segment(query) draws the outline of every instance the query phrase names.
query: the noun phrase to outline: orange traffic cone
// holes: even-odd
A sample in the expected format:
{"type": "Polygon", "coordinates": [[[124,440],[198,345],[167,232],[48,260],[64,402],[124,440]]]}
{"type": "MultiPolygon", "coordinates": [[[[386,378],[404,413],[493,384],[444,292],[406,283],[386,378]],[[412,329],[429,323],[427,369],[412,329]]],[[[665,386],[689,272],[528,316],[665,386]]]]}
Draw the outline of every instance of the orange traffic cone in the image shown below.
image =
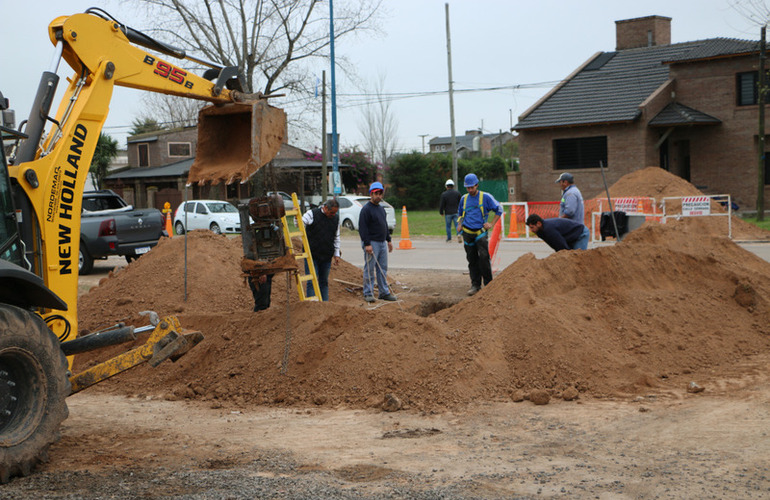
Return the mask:
{"type": "Polygon", "coordinates": [[[173,237],[173,231],[171,217],[171,206],[169,202],[165,202],[162,212],[166,214],[165,221],[165,229],[169,237],[173,237]]]}
{"type": "Polygon", "coordinates": [[[399,244],[399,249],[412,249],[412,244],[409,238],[409,231],[408,226],[407,211],[405,206],[403,206],[402,209],[401,237],[399,244]]]}
{"type": "Polygon", "coordinates": [[[489,242],[489,246],[490,260],[494,260],[499,245],[501,234],[502,220],[504,217],[504,213],[497,222],[494,227],[489,242]]]}
{"type": "Polygon", "coordinates": [[[511,205],[511,210],[509,226],[509,232],[506,238],[518,238],[519,236],[517,224],[517,218],[515,210],[515,205],[511,205]]]}

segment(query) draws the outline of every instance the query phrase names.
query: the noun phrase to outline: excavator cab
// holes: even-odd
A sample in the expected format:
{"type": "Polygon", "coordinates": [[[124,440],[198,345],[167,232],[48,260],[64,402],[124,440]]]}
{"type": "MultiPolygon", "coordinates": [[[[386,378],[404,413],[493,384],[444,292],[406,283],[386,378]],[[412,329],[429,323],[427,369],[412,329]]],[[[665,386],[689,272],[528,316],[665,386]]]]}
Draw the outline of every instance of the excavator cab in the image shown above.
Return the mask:
{"type": "MultiPolygon", "coordinates": [[[[2,211],[2,219],[0,222],[0,259],[10,262],[20,267],[24,267],[24,261],[18,224],[16,218],[16,213],[13,202],[13,197],[4,148],[0,146],[0,211],[2,211]]],[[[4,139],[8,130],[0,126],[0,131],[4,139]]],[[[2,97],[0,94],[0,101],[2,97]]]]}

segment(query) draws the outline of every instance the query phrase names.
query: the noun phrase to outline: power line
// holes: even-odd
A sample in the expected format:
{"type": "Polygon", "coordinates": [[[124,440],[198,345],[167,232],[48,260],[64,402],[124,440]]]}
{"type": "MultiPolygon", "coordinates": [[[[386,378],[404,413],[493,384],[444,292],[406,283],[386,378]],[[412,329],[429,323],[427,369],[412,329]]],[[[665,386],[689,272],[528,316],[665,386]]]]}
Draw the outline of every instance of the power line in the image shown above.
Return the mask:
{"type": "MultiPolygon", "coordinates": [[[[369,105],[384,101],[389,102],[410,99],[434,97],[448,95],[448,90],[429,91],[370,93],[338,93],[337,97],[345,98],[345,104],[338,104],[338,108],[350,108],[369,105]]],[[[521,90],[543,88],[551,88],[561,81],[549,81],[532,83],[465,88],[452,90],[456,94],[465,94],[521,90]]],[[[283,106],[306,103],[317,98],[311,95],[301,95],[283,102],[283,106]]],[[[102,127],[110,130],[129,129],[133,128],[133,125],[116,125],[102,127]]],[[[161,125],[173,125],[181,122],[170,121],[157,123],[161,125]]]]}

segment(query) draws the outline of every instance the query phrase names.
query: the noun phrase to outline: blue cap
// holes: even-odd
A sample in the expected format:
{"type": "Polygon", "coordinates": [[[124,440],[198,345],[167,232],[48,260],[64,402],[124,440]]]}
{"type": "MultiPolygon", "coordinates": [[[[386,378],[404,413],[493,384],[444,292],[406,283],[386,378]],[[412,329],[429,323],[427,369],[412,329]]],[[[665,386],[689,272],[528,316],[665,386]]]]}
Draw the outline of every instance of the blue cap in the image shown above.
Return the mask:
{"type": "Polygon", "coordinates": [[[471,173],[465,176],[464,181],[464,187],[471,187],[476,185],[480,183],[479,182],[478,178],[475,174],[471,173]]]}
{"type": "Polygon", "coordinates": [[[370,193],[375,190],[383,190],[384,192],[384,187],[382,183],[380,182],[375,182],[371,184],[369,188],[369,193],[370,193]]]}

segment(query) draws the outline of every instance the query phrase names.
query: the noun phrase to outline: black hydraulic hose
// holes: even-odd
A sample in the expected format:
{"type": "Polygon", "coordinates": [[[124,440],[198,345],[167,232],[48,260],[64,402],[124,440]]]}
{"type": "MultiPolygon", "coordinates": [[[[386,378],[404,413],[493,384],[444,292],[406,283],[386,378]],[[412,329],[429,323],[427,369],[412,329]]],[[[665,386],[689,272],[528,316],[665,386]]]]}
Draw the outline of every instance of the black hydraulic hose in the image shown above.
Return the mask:
{"type": "Polygon", "coordinates": [[[21,142],[16,158],[16,165],[34,160],[50,111],[55,93],[60,79],[56,73],[45,71],[42,75],[25,131],[29,138],[21,142]]]}
{"type": "Polygon", "coordinates": [[[65,355],[68,356],[105,347],[132,341],[136,339],[135,330],[133,326],[125,326],[116,329],[93,333],[73,340],[61,343],[61,348],[65,355]]]}

